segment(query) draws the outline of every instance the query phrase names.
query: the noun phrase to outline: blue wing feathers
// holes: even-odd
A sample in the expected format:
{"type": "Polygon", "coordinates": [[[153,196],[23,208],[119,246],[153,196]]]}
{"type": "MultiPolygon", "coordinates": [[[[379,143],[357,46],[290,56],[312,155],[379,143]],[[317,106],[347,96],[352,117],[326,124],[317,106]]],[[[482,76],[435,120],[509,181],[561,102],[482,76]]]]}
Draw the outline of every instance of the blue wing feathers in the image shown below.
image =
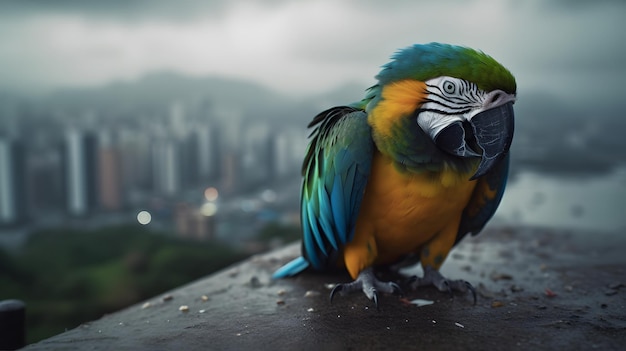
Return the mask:
{"type": "MultiPolygon", "coordinates": [[[[332,214],[335,224],[335,228],[340,241],[343,243],[347,242],[347,226],[346,221],[347,213],[350,213],[345,211],[345,203],[343,195],[342,187],[343,185],[338,177],[335,177],[335,181],[331,192],[332,214]]],[[[333,247],[335,250],[339,250],[336,241],[333,247]]],[[[332,238],[333,236],[329,236],[332,238]]]]}
{"type": "Polygon", "coordinates": [[[351,165],[348,169],[345,176],[345,181],[343,185],[343,199],[350,199],[347,201],[343,201],[346,209],[346,213],[353,213],[352,211],[354,207],[354,188],[356,172],[356,165],[351,165]]]}
{"type": "MultiPolygon", "coordinates": [[[[305,205],[308,209],[308,228],[305,229],[304,234],[313,235],[316,244],[314,247],[322,251],[322,255],[328,255],[324,241],[323,237],[325,234],[322,229],[318,221],[319,215],[316,213],[315,208],[317,204],[316,201],[311,201],[305,205]]],[[[314,199],[318,199],[315,196],[314,199]]]]}
{"type": "Polygon", "coordinates": [[[337,251],[338,246],[334,236],[328,234],[334,232],[334,227],[332,223],[334,219],[333,214],[332,204],[327,192],[325,188],[320,186],[318,189],[318,197],[320,213],[319,214],[319,221],[324,235],[322,237],[329,241],[333,248],[337,251]]]}
{"type": "Polygon", "coordinates": [[[486,182],[489,188],[496,191],[494,198],[490,198],[486,195],[477,190],[472,196],[472,198],[462,217],[456,240],[457,244],[466,234],[470,233],[474,235],[478,234],[495,213],[502,199],[506,186],[509,169],[510,155],[507,155],[503,160],[480,180],[486,182]],[[474,198],[482,197],[483,201],[477,201],[475,202],[482,205],[482,207],[470,208],[474,202],[474,198]],[[470,216],[469,213],[476,213],[470,216]]]}
{"type": "Polygon", "coordinates": [[[296,275],[304,270],[309,267],[309,262],[302,257],[298,257],[283,266],[275,272],[272,276],[273,279],[278,279],[296,275]]]}
{"type": "Polygon", "coordinates": [[[315,230],[317,230],[316,225],[313,221],[308,208],[309,207],[303,206],[301,210],[301,220],[303,228],[303,247],[307,252],[303,252],[309,259],[314,267],[321,267],[321,262],[317,258],[317,253],[315,252],[317,236],[319,238],[319,234],[315,235],[315,230]]]}
{"type": "Polygon", "coordinates": [[[343,246],[352,239],[360,205],[368,178],[374,148],[370,127],[367,122],[367,114],[359,109],[344,106],[332,108],[317,115],[309,125],[313,130],[303,165],[302,173],[304,177],[301,196],[301,219],[303,234],[302,252],[303,256],[287,264],[274,274],[275,279],[296,274],[309,266],[319,270],[337,266],[335,261],[343,246]]]}

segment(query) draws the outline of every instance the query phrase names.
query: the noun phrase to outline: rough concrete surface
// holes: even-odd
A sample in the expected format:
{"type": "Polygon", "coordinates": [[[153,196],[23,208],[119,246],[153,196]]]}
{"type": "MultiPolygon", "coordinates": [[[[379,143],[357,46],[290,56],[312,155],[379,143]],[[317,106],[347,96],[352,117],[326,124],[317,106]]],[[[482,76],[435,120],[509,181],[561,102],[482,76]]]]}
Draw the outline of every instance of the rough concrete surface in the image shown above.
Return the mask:
{"type": "Polygon", "coordinates": [[[406,292],[403,298],[390,295],[381,296],[379,310],[361,293],[337,297],[329,304],[329,284],[349,281],[349,276],[306,273],[295,278],[276,281],[270,279],[271,273],[283,263],[299,254],[299,243],[270,253],[257,256],[193,283],[27,347],[26,350],[338,350],[401,349],[462,350],[556,350],[624,350],[626,343],[626,236],[533,229],[496,228],[487,230],[475,238],[466,238],[452,253],[441,270],[447,277],[468,280],[478,289],[478,303],[473,305],[470,296],[460,295],[451,296],[428,287],[406,292]]]}

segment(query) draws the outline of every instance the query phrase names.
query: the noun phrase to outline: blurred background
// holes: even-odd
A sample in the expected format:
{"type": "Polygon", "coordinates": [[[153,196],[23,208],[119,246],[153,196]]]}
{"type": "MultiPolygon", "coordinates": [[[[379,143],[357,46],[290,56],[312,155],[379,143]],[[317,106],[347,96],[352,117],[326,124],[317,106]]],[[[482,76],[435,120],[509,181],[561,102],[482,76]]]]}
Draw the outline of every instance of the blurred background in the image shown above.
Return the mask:
{"type": "Polygon", "coordinates": [[[0,299],[17,298],[27,302],[29,342],[37,341],[188,282],[248,256],[299,238],[298,204],[301,162],[306,146],[306,124],[323,109],[360,100],[381,67],[398,48],[434,41],[464,45],[485,51],[509,68],[517,78],[516,133],[512,149],[512,172],[504,201],[490,226],[527,226],[623,235],[626,225],[626,119],[624,115],[626,64],[626,1],[392,1],[175,1],[30,1],[0,3],[0,299]]]}

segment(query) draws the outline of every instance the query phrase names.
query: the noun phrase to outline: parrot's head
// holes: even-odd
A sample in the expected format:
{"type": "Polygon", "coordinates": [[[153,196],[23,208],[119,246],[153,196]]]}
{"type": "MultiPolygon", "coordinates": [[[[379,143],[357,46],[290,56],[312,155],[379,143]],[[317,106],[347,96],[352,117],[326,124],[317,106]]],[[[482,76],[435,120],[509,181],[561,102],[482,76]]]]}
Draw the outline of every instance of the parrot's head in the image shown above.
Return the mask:
{"type": "MultiPolygon", "coordinates": [[[[470,48],[436,43],[415,45],[398,52],[377,76],[378,84],[371,89],[365,101],[377,146],[390,148],[391,154],[410,155],[411,150],[400,151],[391,149],[412,147],[408,141],[399,142],[393,138],[418,138],[397,131],[407,128],[426,136],[447,159],[472,160],[478,164],[471,179],[476,179],[486,173],[507,154],[513,138],[514,122],[512,106],[516,98],[516,81],[509,71],[488,55],[470,48]]],[[[423,145],[415,152],[424,152],[423,145]]],[[[403,156],[408,160],[412,156],[403,156]]]]}

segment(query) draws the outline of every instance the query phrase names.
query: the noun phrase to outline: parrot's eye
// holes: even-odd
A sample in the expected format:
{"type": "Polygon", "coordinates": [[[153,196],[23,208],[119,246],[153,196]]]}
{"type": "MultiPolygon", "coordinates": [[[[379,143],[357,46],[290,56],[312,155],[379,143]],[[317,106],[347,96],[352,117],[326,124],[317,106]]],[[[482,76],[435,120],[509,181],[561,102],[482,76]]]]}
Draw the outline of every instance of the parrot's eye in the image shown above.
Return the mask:
{"type": "Polygon", "coordinates": [[[445,93],[450,94],[454,94],[456,90],[456,88],[455,84],[451,81],[444,81],[443,84],[443,89],[445,93]]]}

